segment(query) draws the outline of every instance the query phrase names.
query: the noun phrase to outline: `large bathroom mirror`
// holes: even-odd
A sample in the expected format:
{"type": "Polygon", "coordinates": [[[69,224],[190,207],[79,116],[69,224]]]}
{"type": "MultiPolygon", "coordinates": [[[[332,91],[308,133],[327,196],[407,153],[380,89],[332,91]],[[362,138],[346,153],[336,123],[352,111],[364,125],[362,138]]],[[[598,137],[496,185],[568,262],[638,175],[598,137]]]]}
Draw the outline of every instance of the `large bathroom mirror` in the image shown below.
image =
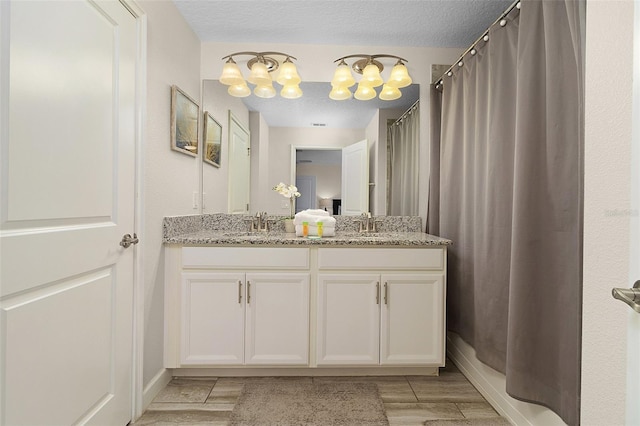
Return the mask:
{"type": "Polygon", "coordinates": [[[363,101],[352,99],[345,101],[334,101],[329,98],[330,84],[323,82],[303,82],[300,86],[304,95],[297,99],[285,99],[279,96],[267,100],[253,95],[244,98],[234,98],[227,93],[227,87],[215,80],[204,80],[203,85],[203,108],[222,125],[222,158],[220,168],[202,167],[203,213],[228,212],[229,176],[234,176],[223,156],[229,151],[229,123],[227,119],[230,112],[249,129],[251,142],[250,155],[250,201],[246,212],[266,211],[271,214],[288,214],[290,207],[288,201],[271,189],[280,182],[297,184],[305,187],[305,192],[313,191],[311,181],[315,179],[315,195],[305,194],[304,206],[326,209],[337,215],[340,207],[341,194],[340,157],[342,149],[363,140],[368,140],[369,211],[376,215],[388,214],[388,168],[392,167],[388,159],[387,133],[388,125],[400,117],[414,106],[419,98],[419,84],[414,84],[402,89],[402,97],[394,101],[371,100],[363,101]]]}

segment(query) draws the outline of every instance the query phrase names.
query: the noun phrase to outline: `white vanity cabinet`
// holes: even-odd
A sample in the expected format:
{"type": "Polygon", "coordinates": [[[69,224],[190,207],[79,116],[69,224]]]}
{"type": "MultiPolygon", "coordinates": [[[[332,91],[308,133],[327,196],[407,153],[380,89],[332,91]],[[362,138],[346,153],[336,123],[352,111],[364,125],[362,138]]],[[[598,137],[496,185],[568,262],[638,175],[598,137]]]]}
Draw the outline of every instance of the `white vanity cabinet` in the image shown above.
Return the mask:
{"type": "Polygon", "coordinates": [[[445,253],[443,248],[426,249],[344,248],[321,248],[318,252],[318,276],[316,358],[318,366],[333,365],[432,365],[444,362],[445,253]]]}
{"type": "Polygon", "coordinates": [[[165,367],[179,369],[186,374],[202,374],[203,368],[222,374],[270,374],[355,374],[435,374],[445,361],[445,319],[446,247],[437,245],[429,247],[382,247],[374,245],[322,246],[185,246],[171,244],[165,246],[165,367]]]}
{"type": "Polygon", "coordinates": [[[165,361],[166,367],[194,366],[295,365],[307,366],[309,361],[309,255],[307,249],[191,247],[185,247],[175,252],[181,263],[180,271],[173,271],[173,276],[180,275],[179,293],[170,285],[166,287],[168,312],[174,319],[166,323],[167,337],[165,361]],[[179,296],[171,302],[171,296],[179,296]]]}

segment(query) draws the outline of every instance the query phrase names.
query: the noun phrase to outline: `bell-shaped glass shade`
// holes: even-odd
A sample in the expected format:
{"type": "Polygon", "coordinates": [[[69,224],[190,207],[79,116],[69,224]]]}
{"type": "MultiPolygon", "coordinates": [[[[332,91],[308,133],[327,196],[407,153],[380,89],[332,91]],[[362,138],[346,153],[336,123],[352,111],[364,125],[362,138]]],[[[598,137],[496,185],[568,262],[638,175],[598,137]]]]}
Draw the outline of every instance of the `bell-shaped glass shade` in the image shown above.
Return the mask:
{"type": "Polygon", "coordinates": [[[267,84],[269,85],[259,85],[255,87],[254,92],[255,95],[261,98],[271,98],[275,96],[276,95],[276,91],[275,89],[271,83],[267,84]]]}
{"type": "Polygon", "coordinates": [[[392,87],[398,88],[402,88],[407,86],[411,84],[412,80],[408,73],[407,69],[405,65],[399,62],[393,68],[390,75],[389,79],[386,84],[392,87]]]}
{"type": "Polygon", "coordinates": [[[352,94],[348,87],[342,86],[333,86],[333,87],[329,95],[330,98],[334,100],[346,100],[351,98],[352,94]]]}
{"type": "Polygon", "coordinates": [[[363,72],[363,76],[361,82],[361,84],[363,80],[367,86],[372,87],[377,87],[383,84],[383,80],[380,75],[380,71],[375,64],[370,63],[364,68],[363,72]]]}
{"type": "Polygon", "coordinates": [[[359,100],[369,100],[375,98],[377,94],[374,88],[373,88],[366,84],[362,84],[362,82],[360,82],[356,91],[354,95],[355,98],[359,100]]]}
{"type": "Polygon", "coordinates": [[[228,92],[231,96],[238,97],[246,97],[250,95],[251,91],[249,87],[247,86],[246,82],[242,81],[244,82],[241,84],[229,86],[228,91],[228,92]]]}
{"type": "Polygon", "coordinates": [[[296,84],[286,84],[288,85],[284,85],[280,93],[280,96],[287,99],[295,99],[301,97],[303,93],[299,86],[296,84]]]}
{"type": "Polygon", "coordinates": [[[337,68],[334,74],[333,78],[331,82],[332,86],[337,87],[339,86],[344,88],[348,88],[354,85],[356,82],[354,78],[348,65],[343,62],[337,68]]]}
{"type": "Polygon", "coordinates": [[[295,64],[287,59],[280,67],[280,70],[276,81],[280,84],[284,86],[291,85],[297,85],[302,81],[297,71],[295,64]]]}
{"type": "Polygon", "coordinates": [[[220,83],[227,85],[239,85],[245,82],[241,72],[237,64],[230,58],[225,64],[223,68],[222,73],[219,79],[220,83]]]}
{"type": "Polygon", "coordinates": [[[247,80],[249,83],[254,84],[260,86],[267,85],[271,85],[272,81],[271,77],[265,64],[261,62],[257,62],[252,65],[250,74],[247,80]]]}
{"type": "Polygon", "coordinates": [[[384,84],[379,96],[381,100],[389,101],[398,99],[402,96],[401,92],[398,88],[390,86],[389,84],[384,84]]]}

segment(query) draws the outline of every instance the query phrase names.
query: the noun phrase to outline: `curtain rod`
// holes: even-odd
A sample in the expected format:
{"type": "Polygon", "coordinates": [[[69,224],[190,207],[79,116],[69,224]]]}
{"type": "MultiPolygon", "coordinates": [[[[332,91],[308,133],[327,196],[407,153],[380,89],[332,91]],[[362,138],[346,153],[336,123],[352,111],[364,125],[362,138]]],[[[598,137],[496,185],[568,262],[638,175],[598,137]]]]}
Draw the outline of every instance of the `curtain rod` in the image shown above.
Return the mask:
{"type": "Polygon", "coordinates": [[[484,37],[488,35],[490,28],[497,24],[503,19],[515,8],[520,8],[520,0],[515,0],[487,29],[484,33],[473,42],[462,54],[457,61],[446,70],[436,81],[436,88],[442,84],[445,76],[453,69],[456,64],[460,64],[465,55],[471,51],[484,37]]]}
{"type": "Polygon", "coordinates": [[[413,109],[419,104],[420,100],[421,99],[418,99],[397,119],[391,124],[394,125],[398,124],[409,114],[410,114],[413,109]]]}

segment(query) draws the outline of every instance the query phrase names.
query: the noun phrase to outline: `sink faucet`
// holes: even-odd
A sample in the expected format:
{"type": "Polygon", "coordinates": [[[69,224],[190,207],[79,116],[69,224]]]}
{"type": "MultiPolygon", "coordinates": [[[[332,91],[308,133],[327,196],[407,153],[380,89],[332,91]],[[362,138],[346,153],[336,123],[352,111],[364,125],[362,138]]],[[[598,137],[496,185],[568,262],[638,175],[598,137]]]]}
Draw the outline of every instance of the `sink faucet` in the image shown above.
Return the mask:
{"type": "Polygon", "coordinates": [[[267,212],[263,211],[264,212],[260,212],[256,213],[256,215],[254,225],[255,230],[260,231],[264,231],[264,232],[268,231],[268,227],[267,212]]]}
{"type": "Polygon", "coordinates": [[[360,223],[359,232],[369,232],[371,227],[373,223],[370,212],[365,212],[361,214],[360,219],[360,223]]]}

